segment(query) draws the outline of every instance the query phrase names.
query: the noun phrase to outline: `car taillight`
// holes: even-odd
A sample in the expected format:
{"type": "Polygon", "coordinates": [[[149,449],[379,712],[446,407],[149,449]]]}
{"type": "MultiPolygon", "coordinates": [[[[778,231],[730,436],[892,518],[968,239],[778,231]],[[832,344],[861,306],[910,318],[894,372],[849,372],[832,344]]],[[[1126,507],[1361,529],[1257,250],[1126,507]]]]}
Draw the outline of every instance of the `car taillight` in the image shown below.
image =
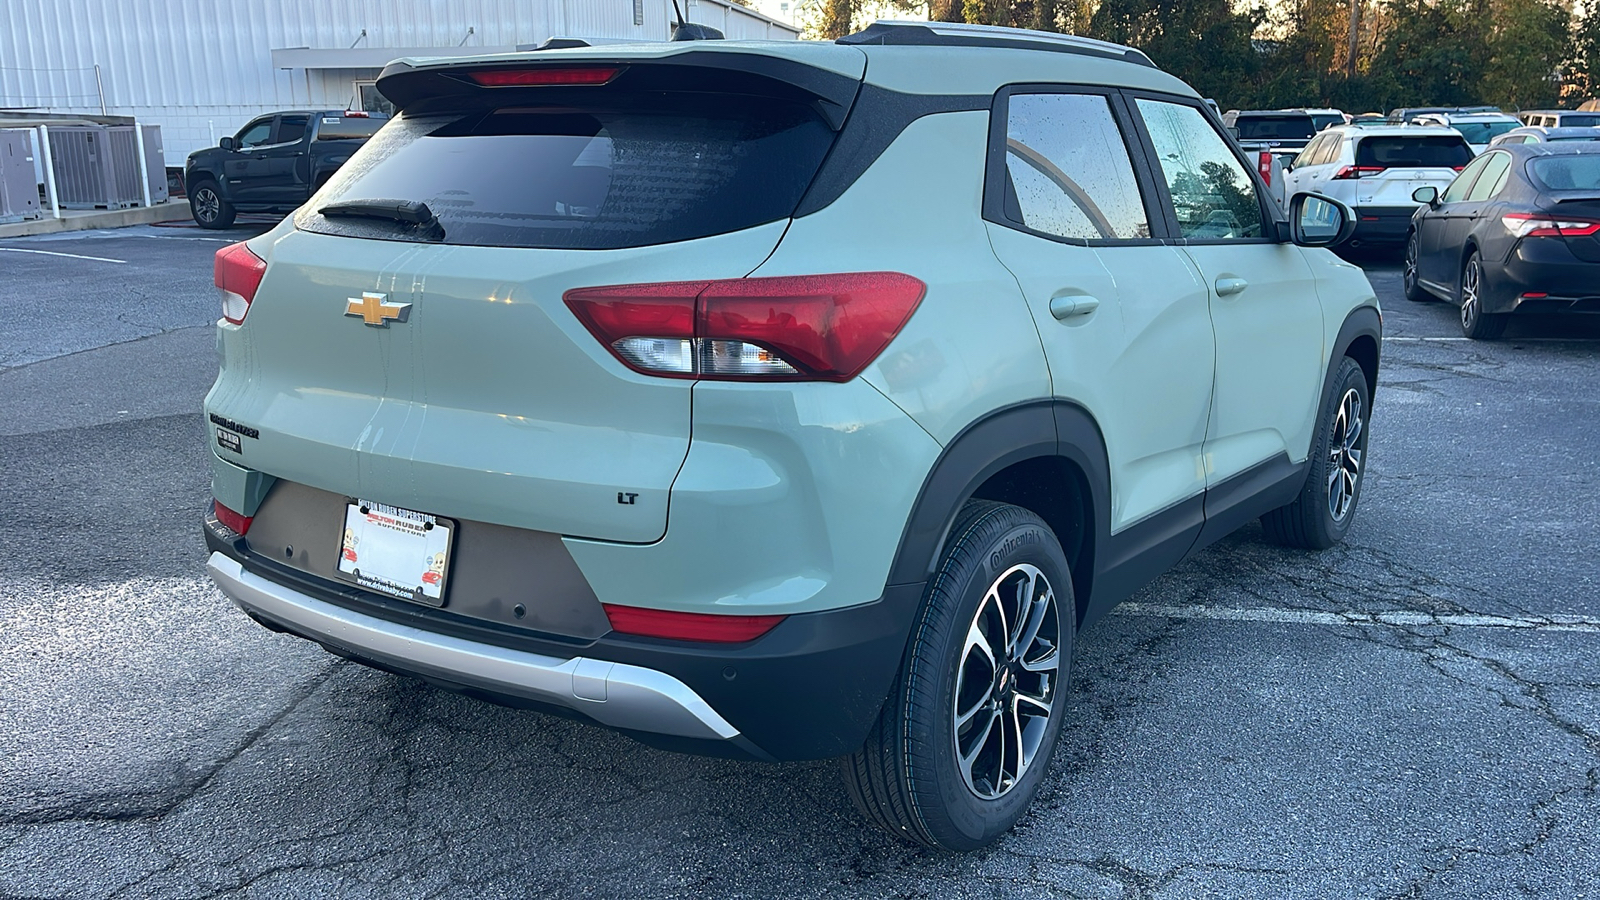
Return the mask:
{"type": "Polygon", "coordinates": [[[267,266],[266,262],[254,254],[244,243],[240,242],[228,246],[216,252],[214,262],[214,283],[222,292],[222,315],[228,322],[237,325],[244,321],[267,266]]]}
{"type": "Polygon", "coordinates": [[[925,293],[925,283],[909,275],[887,272],[626,285],[572,289],[563,298],[587,329],[624,364],[643,373],[668,377],[764,381],[848,381],[870,364],[907,322],[925,293]]]}
{"type": "Polygon", "coordinates": [[[1600,234],[1600,221],[1587,219],[1565,218],[1559,219],[1554,217],[1520,213],[1509,213],[1502,216],[1502,223],[1511,233],[1518,237],[1535,237],[1544,236],[1567,237],[1584,237],[1600,234]]]}
{"type": "Polygon", "coordinates": [[[370,113],[366,111],[345,110],[342,115],[348,118],[370,118],[370,113]]]}
{"type": "Polygon", "coordinates": [[[619,633],[678,640],[725,643],[736,643],[752,640],[768,632],[786,617],[782,615],[730,615],[691,613],[602,604],[613,630],[619,633]]]}
{"type": "Polygon", "coordinates": [[[1378,166],[1361,166],[1347,165],[1340,168],[1331,178],[1337,180],[1356,179],[1382,173],[1386,167],[1378,166]]]}
{"type": "Polygon", "coordinates": [[[1270,187],[1272,183],[1273,161],[1273,154],[1268,151],[1263,151],[1259,153],[1258,166],[1258,170],[1266,185],[1270,187]]]}
{"type": "Polygon", "coordinates": [[[603,85],[610,81],[622,70],[619,66],[585,66],[581,67],[544,67],[524,69],[505,69],[467,72],[467,77],[481,86],[496,87],[559,85],[603,85]]]}
{"type": "Polygon", "coordinates": [[[247,517],[226,507],[214,499],[213,504],[214,515],[220,523],[241,536],[247,533],[253,521],[253,517],[247,517]]]}

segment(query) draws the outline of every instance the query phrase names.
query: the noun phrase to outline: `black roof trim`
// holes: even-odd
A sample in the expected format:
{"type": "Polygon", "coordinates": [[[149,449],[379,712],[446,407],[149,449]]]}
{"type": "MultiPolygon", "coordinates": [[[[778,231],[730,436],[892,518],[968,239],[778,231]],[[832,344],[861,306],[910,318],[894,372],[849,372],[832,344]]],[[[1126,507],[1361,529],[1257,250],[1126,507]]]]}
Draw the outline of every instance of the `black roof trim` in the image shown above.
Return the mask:
{"type": "Polygon", "coordinates": [[[846,45],[958,46],[1037,50],[1112,59],[1153,68],[1158,68],[1145,54],[1137,49],[1046,32],[969,25],[949,26],[911,22],[887,22],[879,21],[858,32],[837,39],[836,43],[846,45]]]}

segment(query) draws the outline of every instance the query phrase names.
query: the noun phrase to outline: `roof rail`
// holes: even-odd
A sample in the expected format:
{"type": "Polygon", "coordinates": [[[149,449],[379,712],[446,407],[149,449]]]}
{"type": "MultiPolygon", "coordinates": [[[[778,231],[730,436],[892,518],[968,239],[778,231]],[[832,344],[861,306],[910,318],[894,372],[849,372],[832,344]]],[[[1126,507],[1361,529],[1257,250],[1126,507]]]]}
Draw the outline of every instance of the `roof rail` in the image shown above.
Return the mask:
{"type": "Polygon", "coordinates": [[[1142,51],[1121,45],[1081,37],[1022,29],[954,23],[892,20],[878,20],[863,30],[836,40],[838,44],[856,45],[965,46],[1039,50],[1113,59],[1155,68],[1155,64],[1142,51]]]}

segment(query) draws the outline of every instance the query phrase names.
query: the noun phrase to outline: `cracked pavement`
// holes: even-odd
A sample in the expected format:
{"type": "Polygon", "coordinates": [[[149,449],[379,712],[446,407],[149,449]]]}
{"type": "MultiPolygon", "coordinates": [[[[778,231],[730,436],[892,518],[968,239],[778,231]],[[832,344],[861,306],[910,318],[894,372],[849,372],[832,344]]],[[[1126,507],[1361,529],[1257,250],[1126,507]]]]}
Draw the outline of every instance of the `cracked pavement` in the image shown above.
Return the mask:
{"type": "Polygon", "coordinates": [[[1567,321],[1518,322],[1500,343],[1460,342],[1453,307],[1404,302],[1392,261],[1364,261],[1385,307],[1387,341],[1361,509],[1346,545],[1315,555],[1268,547],[1253,524],[1177,568],[1080,638],[1066,729],[1040,800],[1016,831],[991,850],[962,856],[918,852],[868,828],[851,809],[830,762],[771,766],[673,755],[577,722],[488,705],[355,665],[249,623],[205,580],[198,519],[209,490],[198,404],[214,373],[209,233],[148,227],[0,244],[124,260],[120,264],[22,253],[0,258],[0,677],[0,898],[656,896],[1182,898],[1205,897],[1580,897],[1600,894],[1600,560],[1600,474],[1594,452],[1600,415],[1600,327],[1567,321]]]}

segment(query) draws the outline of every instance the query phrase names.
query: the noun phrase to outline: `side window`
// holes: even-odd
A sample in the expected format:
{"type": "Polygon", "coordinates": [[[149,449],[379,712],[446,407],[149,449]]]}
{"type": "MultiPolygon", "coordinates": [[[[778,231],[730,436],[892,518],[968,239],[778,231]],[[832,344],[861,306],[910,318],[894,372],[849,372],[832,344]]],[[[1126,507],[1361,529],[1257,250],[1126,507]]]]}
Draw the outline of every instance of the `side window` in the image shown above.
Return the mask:
{"type": "Polygon", "coordinates": [[[1229,145],[1194,107],[1173,103],[1139,98],[1137,105],[1146,125],[1172,199],[1182,236],[1201,240],[1258,238],[1264,235],[1262,206],[1252,176],[1234,155],[1229,145]]]}
{"type": "Polygon", "coordinates": [[[1328,136],[1328,141],[1314,164],[1330,164],[1338,161],[1345,137],[1339,134],[1328,136]]]}
{"type": "Polygon", "coordinates": [[[1331,136],[1324,135],[1316,138],[1306,146],[1294,160],[1293,165],[1297,168],[1319,164],[1320,158],[1327,147],[1331,136]]]}
{"type": "Polygon", "coordinates": [[[1478,176],[1486,164],[1492,160],[1486,155],[1475,160],[1466,167],[1446,189],[1439,199],[1440,204],[1464,201],[1478,176]]]}
{"type": "Polygon", "coordinates": [[[1106,96],[1091,94],[1049,94],[1013,94],[1008,101],[1005,141],[1008,186],[1005,207],[1005,217],[1032,230],[1066,238],[1095,240],[1148,238],[1151,234],[1143,201],[1124,141],[1106,96]]]}
{"type": "Polygon", "coordinates": [[[273,143],[282,144],[299,141],[304,138],[308,123],[308,117],[304,115],[285,115],[280,117],[277,133],[273,143]]]}
{"type": "Polygon", "coordinates": [[[1501,152],[1486,155],[1490,158],[1482,168],[1480,176],[1467,195],[1467,201],[1481,201],[1489,199],[1503,187],[1508,178],[1511,159],[1509,154],[1501,152]]]}
{"type": "Polygon", "coordinates": [[[241,147],[251,147],[266,143],[270,136],[273,118],[269,117],[251,123],[243,130],[239,134],[236,139],[241,147]]]}

